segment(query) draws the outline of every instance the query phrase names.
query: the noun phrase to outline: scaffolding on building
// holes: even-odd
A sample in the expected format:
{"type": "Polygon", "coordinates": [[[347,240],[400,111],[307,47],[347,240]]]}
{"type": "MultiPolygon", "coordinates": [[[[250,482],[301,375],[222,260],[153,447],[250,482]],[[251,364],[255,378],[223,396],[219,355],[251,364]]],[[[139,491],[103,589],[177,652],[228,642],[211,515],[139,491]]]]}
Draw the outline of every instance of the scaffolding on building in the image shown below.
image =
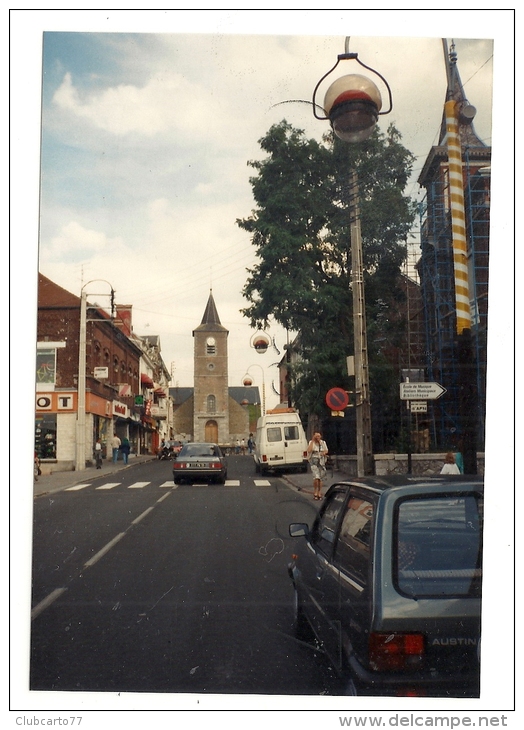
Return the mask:
{"type": "MultiPolygon", "coordinates": [[[[444,162],[440,174],[433,182],[426,182],[426,195],[419,205],[421,255],[417,265],[420,278],[424,315],[426,347],[426,380],[441,383],[446,390],[445,396],[427,404],[432,445],[440,450],[460,445],[461,431],[459,407],[460,385],[456,330],[456,314],[449,181],[444,162]]],[[[489,240],[490,169],[486,159],[486,148],[463,149],[463,169],[468,258],[472,339],[475,353],[476,387],[478,395],[477,432],[479,448],[484,444],[485,429],[489,240]]]]}

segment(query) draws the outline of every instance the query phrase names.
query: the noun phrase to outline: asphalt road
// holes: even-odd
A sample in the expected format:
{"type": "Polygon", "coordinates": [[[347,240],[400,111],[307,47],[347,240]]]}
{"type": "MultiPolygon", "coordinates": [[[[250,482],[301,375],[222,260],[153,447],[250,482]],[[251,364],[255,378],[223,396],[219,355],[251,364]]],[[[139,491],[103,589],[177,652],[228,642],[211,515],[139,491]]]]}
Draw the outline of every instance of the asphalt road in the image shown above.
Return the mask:
{"type": "Polygon", "coordinates": [[[292,586],[286,570],[295,542],[287,533],[290,521],[313,521],[315,506],[277,477],[262,478],[255,474],[251,458],[234,456],[230,458],[227,485],[173,485],[169,462],[151,461],[111,476],[92,478],[86,485],[36,498],[34,509],[33,580],[30,686],[32,690],[153,692],[229,694],[336,695],[341,690],[329,663],[316,648],[295,640],[292,631],[292,586]]]}

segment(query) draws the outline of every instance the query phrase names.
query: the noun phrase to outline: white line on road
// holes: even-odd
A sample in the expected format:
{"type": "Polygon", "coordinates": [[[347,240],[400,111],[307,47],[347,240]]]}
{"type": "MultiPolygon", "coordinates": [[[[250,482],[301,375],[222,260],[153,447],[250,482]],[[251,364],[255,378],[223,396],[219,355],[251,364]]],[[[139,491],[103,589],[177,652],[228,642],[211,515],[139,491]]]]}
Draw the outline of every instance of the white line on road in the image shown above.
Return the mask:
{"type": "Polygon", "coordinates": [[[225,485],[226,486],[240,486],[240,480],[226,480],[225,485]]]}
{"type": "Polygon", "coordinates": [[[158,485],[162,488],[165,488],[170,487],[174,489],[178,487],[178,485],[175,485],[173,481],[167,481],[160,485],[158,485]]]}
{"type": "Polygon", "coordinates": [[[85,488],[91,486],[90,483],[85,483],[87,484],[79,484],[65,489],[65,491],[77,491],[85,488]]]}
{"type": "Polygon", "coordinates": [[[147,514],[151,512],[154,508],[153,506],[152,506],[148,508],[130,523],[134,525],[141,521],[147,514]]]}
{"type": "Polygon", "coordinates": [[[254,480],[254,484],[257,486],[271,486],[271,482],[267,480],[254,480]]]}
{"type": "Polygon", "coordinates": [[[45,598],[32,609],[31,614],[31,621],[35,618],[46,608],[63,593],[68,589],[63,587],[54,590],[45,598]]]}
{"type": "Polygon", "coordinates": [[[84,564],[84,567],[90,567],[93,565],[114,546],[117,542],[123,538],[126,533],[122,532],[117,535],[89,560],[84,564]]]}
{"type": "Polygon", "coordinates": [[[135,483],[129,486],[128,488],[131,489],[140,489],[146,486],[152,482],[135,482],[135,483]]]}
{"type": "Polygon", "coordinates": [[[121,482],[116,482],[118,483],[107,483],[101,486],[95,488],[98,490],[108,490],[113,488],[121,484],[121,482]]]}

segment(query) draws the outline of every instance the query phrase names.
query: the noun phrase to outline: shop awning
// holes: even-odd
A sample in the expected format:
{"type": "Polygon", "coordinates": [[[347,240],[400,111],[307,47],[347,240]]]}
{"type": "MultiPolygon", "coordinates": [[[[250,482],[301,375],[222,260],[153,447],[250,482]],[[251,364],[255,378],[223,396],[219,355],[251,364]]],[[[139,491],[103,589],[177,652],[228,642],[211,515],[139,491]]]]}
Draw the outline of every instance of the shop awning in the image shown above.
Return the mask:
{"type": "Polygon", "coordinates": [[[165,390],[162,388],[157,388],[154,390],[154,394],[161,398],[167,398],[165,390]]]}
{"type": "Polygon", "coordinates": [[[146,374],[142,372],[141,377],[141,384],[151,388],[154,386],[153,380],[146,374]]]}

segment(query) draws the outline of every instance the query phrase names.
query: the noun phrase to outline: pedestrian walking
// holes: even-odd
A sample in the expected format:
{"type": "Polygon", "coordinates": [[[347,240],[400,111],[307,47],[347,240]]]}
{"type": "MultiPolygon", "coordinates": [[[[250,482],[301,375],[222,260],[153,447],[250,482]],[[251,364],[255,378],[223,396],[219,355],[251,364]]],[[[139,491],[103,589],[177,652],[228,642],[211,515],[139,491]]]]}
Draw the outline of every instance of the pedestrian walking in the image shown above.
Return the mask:
{"type": "Polygon", "coordinates": [[[241,445],[240,446],[242,455],[245,455],[246,451],[246,443],[244,437],[241,441],[241,445]]]}
{"type": "Polygon", "coordinates": [[[322,436],[320,432],[315,432],[312,439],[309,443],[307,451],[313,479],[314,497],[315,500],[322,500],[322,483],[326,476],[326,459],[328,452],[328,448],[326,442],[322,440],[322,436]]]}
{"type": "Polygon", "coordinates": [[[121,444],[120,449],[122,453],[123,459],[124,464],[128,464],[129,455],[130,451],[130,444],[128,439],[124,437],[121,444]]]}
{"type": "Polygon", "coordinates": [[[255,442],[253,438],[253,434],[251,433],[250,432],[247,444],[248,446],[248,450],[249,454],[252,454],[255,448],[255,442]]]}
{"type": "Polygon", "coordinates": [[[121,440],[120,439],[115,432],[112,439],[111,443],[112,451],[112,460],[114,464],[116,464],[118,459],[118,455],[121,444],[121,440]]]}
{"type": "Polygon", "coordinates": [[[455,459],[455,455],[451,452],[446,454],[445,463],[441,470],[440,474],[461,474],[460,470],[456,463],[455,459]]]}
{"type": "Polygon", "coordinates": [[[95,446],[95,457],[96,469],[101,469],[102,467],[102,445],[100,439],[97,439],[95,446]]]}

